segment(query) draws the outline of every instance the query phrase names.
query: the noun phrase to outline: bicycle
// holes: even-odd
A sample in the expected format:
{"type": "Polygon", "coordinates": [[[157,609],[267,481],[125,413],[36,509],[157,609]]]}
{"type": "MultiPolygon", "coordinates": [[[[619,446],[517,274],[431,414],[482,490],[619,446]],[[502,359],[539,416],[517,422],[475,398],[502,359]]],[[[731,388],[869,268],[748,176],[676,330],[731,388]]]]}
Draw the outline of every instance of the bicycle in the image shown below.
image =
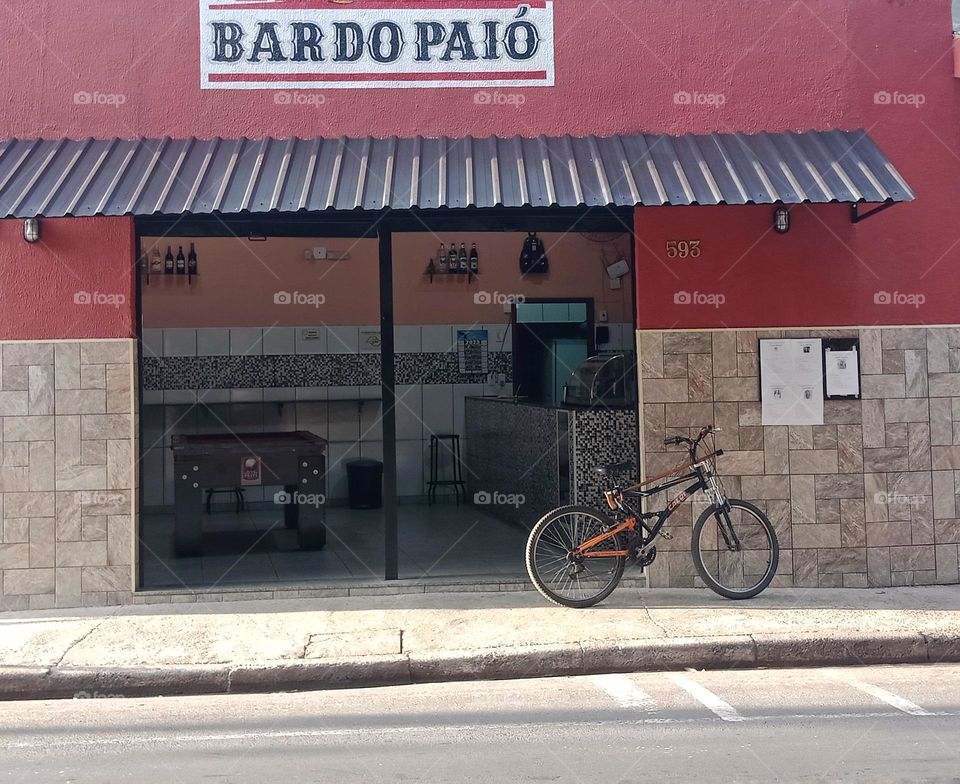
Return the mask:
{"type": "MultiPolygon", "coordinates": [[[[715,462],[724,452],[715,448],[715,428],[707,426],[693,439],[678,435],[665,440],[665,445],[687,445],[689,460],[662,474],[625,488],[615,484],[603,492],[610,514],[585,506],[566,506],[555,509],[540,519],[530,532],[526,549],[527,571],[537,590],[552,603],[571,608],[590,608],[607,598],[618,585],[628,563],[645,569],[653,563],[657,553],[654,543],[658,538],[673,539],[663,528],[670,517],[684,502],[702,490],[711,503],[693,524],[691,548],[694,565],[703,583],[721,596],[732,599],[749,599],[761,593],[773,581],[779,562],[779,545],[774,526],[760,509],[745,500],[727,498],[715,462]],[[691,480],[696,480],[658,511],[642,512],[642,501],[691,480]],[[707,437],[713,437],[712,452],[700,458],[697,450],[707,437]]],[[[630,470],[631,462],[601,466],[593,470],[604,477],[616,477],[630,470]]]]}

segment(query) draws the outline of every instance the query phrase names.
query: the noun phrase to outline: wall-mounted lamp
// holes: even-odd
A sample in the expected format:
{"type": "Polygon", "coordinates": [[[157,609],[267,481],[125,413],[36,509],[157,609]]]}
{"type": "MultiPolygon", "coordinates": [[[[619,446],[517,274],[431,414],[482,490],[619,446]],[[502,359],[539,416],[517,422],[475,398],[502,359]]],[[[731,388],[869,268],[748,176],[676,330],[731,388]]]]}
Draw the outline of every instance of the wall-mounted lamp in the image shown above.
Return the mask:
{"type": "Polygon", "coordinates": [[[779,207],[775,210],[774,221],[774,230],[779,234],[785,234],[789,232],[791,227],[791,223],[789,210],[785,207],[779,207]]]}
{"type": "Polygon", "coordinates": [[[23,227],[23,237],[26,242],[32,244],[38,242],[41,236],[40,231],[40,223],[38,218],[29,218],[24,220],[23,227]]]}

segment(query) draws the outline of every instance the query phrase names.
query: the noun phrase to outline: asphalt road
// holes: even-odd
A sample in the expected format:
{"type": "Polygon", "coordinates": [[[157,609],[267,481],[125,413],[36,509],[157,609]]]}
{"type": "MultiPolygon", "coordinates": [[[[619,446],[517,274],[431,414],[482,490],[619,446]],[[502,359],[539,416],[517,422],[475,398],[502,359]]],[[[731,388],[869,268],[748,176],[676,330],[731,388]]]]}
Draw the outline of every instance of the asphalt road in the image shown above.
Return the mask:
{"type": "Polygon", "coordinates": [[[960,665],[901,666],[838,669],[663,673],[452,684],[314,693],[182,698],[127,699],[96,695],[69,701],[0,703],[0,782],[284,782],[501,782],[774,781],[960,781],[960,665]]]}

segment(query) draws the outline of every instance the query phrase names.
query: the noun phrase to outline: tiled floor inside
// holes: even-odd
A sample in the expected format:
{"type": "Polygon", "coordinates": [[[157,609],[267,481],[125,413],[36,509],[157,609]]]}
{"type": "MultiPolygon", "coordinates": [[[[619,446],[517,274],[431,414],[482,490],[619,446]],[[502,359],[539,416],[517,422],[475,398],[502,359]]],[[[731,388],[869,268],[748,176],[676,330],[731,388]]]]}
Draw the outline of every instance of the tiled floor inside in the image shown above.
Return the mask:
{"type": "MultiPolygon", "coordinates": [[[[272,511],[245,511],[238,514],[215,509],[213,514],[203,518],[205,554],[201,557],[177,558],[173,549],[174,514],[144,514],[141,523],[142,542],[141,555],[143,588],[152,589],[226,585],[323,581],[380,581],[384,574],[383,510],[327,509],[328,539],[322,551],[300,551],[294,531],[285,529],[282,516],[272,511]]],[[[474,577],[519,577],[525,574],[524,562],[525,530],[488,516],[474,507],[443,503],[432,507],[425,505],[400,505],[400,578],[415,579],[474,577]]]]}

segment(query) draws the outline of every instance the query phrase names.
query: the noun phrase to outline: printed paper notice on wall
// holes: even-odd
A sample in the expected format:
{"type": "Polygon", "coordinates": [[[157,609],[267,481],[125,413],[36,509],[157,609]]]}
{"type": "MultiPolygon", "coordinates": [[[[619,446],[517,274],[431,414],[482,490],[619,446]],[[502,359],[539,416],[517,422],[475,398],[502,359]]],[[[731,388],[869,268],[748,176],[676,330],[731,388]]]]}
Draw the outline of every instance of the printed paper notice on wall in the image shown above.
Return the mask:
{"type": "MultiPolygon", "coordinates": [[[[555,66],[553,0],[533,0],[511,3],[500,0],[447,0],[443,2],[405,2],[401,0],[353,0],[349,4],[321,0],[200,0],[200,33],[201,87],[207,89],[321,90],[342,88],[527,87],[553,86],[555,66]]],[[[277,93],[276,103],[301,103],[299,94],[277,93]]],[[[497,96],[476,95],[478,104],[496,103],[497,96]]]]}
{"type": "Polygon", "coordinates": [[[761,405],[762,425],[823,425],[824,415],[822,340],[817,339],[760,340],[761,405]]]}

